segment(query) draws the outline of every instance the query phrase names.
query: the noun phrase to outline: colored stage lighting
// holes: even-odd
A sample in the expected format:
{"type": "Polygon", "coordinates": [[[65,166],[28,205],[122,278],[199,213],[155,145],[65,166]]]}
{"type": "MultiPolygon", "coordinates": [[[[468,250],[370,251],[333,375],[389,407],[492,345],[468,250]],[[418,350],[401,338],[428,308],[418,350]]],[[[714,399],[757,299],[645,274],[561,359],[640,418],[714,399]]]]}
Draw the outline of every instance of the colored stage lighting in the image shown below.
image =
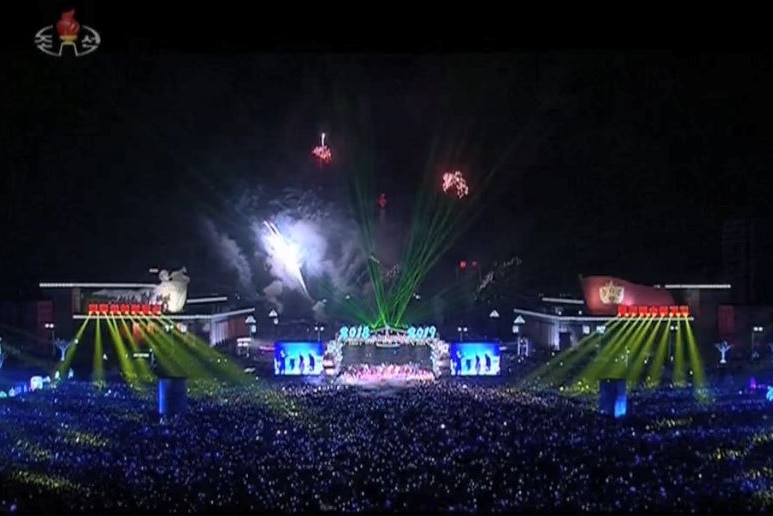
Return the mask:
{"type": "Polygon", "coordinates": [[[96,303],[92,303],[88,305],[87,312],[90,316],[108,315],[117,316],[137,315],[146,316],[159,316],[163,314],[163,305],[159,304],[118,304],[96,303]]]}
{"type": "Polygon", "coordinates": [[[641,305],[619,305],[617,311],[617,317],[653,317],[657,316],[664,317],[668,316],[673,317],[690,317],[690,311],[689,306],[685,305],[659,305],[655,306],[641,305]]]}

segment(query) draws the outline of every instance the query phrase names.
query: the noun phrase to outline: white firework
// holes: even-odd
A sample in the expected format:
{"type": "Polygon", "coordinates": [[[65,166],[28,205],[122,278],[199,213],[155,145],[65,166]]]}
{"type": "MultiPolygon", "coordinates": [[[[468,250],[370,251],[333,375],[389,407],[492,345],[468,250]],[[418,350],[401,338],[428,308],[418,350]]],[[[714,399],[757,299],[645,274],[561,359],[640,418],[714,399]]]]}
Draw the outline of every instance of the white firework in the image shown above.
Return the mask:
{"type": "Polygon", "coordinates": [[[273,265],[282,267],[289,277],[293,279],[307,297],[310,297],[301,269],[303,265],[302,256],[297,246],[287,240],[273,223],[264,220],[264,225],[267,230],[264,235],[264,245],[270,259],[274,262],[273,265]]]}
{"type": "Polygon", "coordinates": [[[352,292],[359,284],[358,279],[365,268],[367,256],[359,238],[359,226],[336,202],[325,199],[316,190],[291,188],[272,190],[261,187],[247,187],[233,203],[233,217],[243,220],[242,226],[249,230],[250,241],[246,241],[238,226],[226,234],[211,221],[205,221],[204,228],[206,236],[219,252],[224,265],[238,274],[240,284],[244,292],[253,291],[257,286],[262,298],[281,313],[283,308],[283,297],[291,291],[299,292],[311,302],[309,307],[314,307],[318,290],[327,291],[330,287],[339,292],[352,292]],[[264,281],[266,271],[270,277],[267,284],[259,286],[255,283],[264,281]],[[255,251],[249,249],[256,244],[255,251]]]}

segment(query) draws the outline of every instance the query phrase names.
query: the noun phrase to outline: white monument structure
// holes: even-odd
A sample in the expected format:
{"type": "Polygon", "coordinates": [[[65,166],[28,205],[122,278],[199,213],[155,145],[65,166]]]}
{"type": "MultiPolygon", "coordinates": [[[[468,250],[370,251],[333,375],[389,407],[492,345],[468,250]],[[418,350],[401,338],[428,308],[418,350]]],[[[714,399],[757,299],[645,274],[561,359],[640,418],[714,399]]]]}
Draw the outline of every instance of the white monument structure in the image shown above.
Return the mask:
{"type": "Polygon", "coordinates": [[[134,290],[122,289],[105,289],[94,292],[94,296],[109,298],[119,302],[128,302],[158,304],[163,305],[164,312],[173,314],[183,311],[186,303],[190,279],[187,275],[187,269],[184,267],[171,273],[167,270],[160,270],[159,275],[159,284],[153,287],[134,290]]]}
{"type": "Polygon", "coordinates": [[[721,354],[720,364],[725,364],[727,363],[726,359],[726,355],[728,351],[733,347],[725,341],[715,344],[715,346],[721,354]]]}

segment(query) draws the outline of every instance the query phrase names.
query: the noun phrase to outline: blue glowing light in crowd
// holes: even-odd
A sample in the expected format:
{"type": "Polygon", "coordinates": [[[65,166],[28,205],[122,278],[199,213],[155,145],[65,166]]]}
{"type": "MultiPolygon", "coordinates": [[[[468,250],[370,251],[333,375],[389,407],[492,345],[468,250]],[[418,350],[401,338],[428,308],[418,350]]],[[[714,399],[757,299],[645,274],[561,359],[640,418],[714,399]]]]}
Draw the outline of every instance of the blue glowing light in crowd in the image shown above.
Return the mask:
{"type": "Polygon", "coordinates": [[[620,418],[625,416],[627,412],[627,396],[623,395],[624,396],[618,396],[615,402],[614,409],[614,418],[620,418]]]}
{"type": "Polygon", "coordinates": [[[766,400],[773,402],[773,385],[769,385],[760,383],[758,383],[754,377],[750,377],[749,388],[751,391],[757,390],[761,390],[766,389],[766,400]]]}

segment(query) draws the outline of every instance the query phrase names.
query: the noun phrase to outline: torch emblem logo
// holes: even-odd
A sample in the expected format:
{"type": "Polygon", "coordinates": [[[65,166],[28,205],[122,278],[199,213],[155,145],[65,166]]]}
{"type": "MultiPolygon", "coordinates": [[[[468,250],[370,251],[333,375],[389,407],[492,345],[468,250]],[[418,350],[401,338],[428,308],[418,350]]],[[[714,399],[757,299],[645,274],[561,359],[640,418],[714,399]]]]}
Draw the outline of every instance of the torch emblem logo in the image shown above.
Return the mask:
{"type": "Polygon", "coordinates": [[[39,30],[35,35],[34,44],[41,52],[54,57],[63,57],[66,48],[76,57],[82,57],[95,51],[101,43],[101,38],[98,32],[89,26],[81,25],[75,17],[75,10],[61,12],[61,18],[56,24],[47,26],[39,30]]]}

